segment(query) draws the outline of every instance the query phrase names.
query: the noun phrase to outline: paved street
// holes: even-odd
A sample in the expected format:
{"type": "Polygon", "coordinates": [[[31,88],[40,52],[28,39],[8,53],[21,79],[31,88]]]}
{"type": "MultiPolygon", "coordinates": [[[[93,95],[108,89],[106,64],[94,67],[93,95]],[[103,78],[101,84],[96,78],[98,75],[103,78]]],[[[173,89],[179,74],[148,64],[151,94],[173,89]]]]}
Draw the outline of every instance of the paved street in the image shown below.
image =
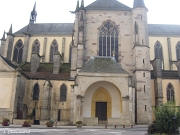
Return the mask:
{"type": "Polygon", "coordinates": [[[146,128],[128,129],[46,129],[40,129],[22,128],[0,128],[0,135],[10,134],[27,135],[27,134],[34,135],[67,135],[145,135],[147,131],[146,131],[147,129],[146,128]]]}

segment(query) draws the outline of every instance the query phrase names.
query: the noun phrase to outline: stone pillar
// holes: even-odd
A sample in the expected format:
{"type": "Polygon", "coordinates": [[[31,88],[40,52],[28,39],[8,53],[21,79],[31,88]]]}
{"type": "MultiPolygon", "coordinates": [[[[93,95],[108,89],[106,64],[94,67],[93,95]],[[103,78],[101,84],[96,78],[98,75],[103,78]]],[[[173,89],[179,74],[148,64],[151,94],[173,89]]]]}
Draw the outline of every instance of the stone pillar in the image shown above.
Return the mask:
{"type": "Polygon", "coordinates": [[[73,78],[76,76],[77,72],[76,70],[77,66],[77,55],[78,51],[76,50],[78,50],[77,46],[72,46],[71,59],[71,73],[70,77],[73,78]]]}
{"type": "Polygon", "coordinates": [[[75,101],[74,93],[74,85],[71,85],[71,96],[70,100],[71,98],[70,103],[70,123],[73,124],[74,120],[74,99],[75,101]]]}
{"type": "Polygon", "coordinates": [[[58,50],[54,55],[53,60],[53,74],[59,74],[59,72],[61,64],[61,56],[58,50]]]}
{"type": "Polygon", "coordinates": [[[178,75],[180,79],[180,61],[179,59],[176,63],[175,61],[175,66],[176,64],[178,71],[178,75]]]}
{"type": "Polygon", "coordinates": [[[2,57],[8,58],[6,59],[11,60],[12,50],[13,48],[14,36],[15,35],[7,33],[7,38],[5,43],[4,56],[2,57]]]}
{"type": "Polygon", "coordinates": [[[25,35],[24,45],[23,52],[22,62],[26,62],[27,61],[28,51],[29,43],[30,35],[26,34],[25,35]]]}
{"type": "Polygon", "coordinates": [[[33,73],[37,72],[38,69],[40,65],[40,57],[38,53],[37,52],[33,52],[31,55],[31,63],[30,72],[33,73]]]}
{"type": "Polygon", "coordinates": [[[84,59],[84,45],[82,44],[78,44],[78,48],[77,59],[77,69],[81,69],[83,67],[84,59]]]}
{"type": "Polygon", "coordinates": [[[163,98],[162,85],[162,60],[159,58],[157,58],[153,60],[152,63],[154,71],[154,75],[156,78],[155,82],[154,83],[155,97],[155,105],[159,105],[163,102],[163,98]]]}
{"type": "MultiPolygon", "coordinates": [[[[172,57],[171,44],[171,39],[169,38],[167,38],[168,48],[169,61],[172,61],[172,57]]],[[[172,68],[173,66],[171,65],[173,64],[169,62],[169,63],[170,70],[174,70],[172,68]]]]}
{"type": "Polygon", "coordinates": [[[63,38],[62,41],[62,57],[64,60],[65,50],[65,38],[63,38]]]}
{"type": "Polygon", "coordinates": [[[4,57],[4,54],[5,50],[4,52],[5,48],[6,39],[1,39],[0,54],[0,55],[4,57]]]}
{"type": "Polygon", "coordinates": [[[42,59],[42,63],[45,63],[45,58],[46,50],[47,42],[47,38],[44,38],[43,49],[42,59]]]}
{"type": "Polygon", "coordinates": [[[52,85],[49,79],[47,79],[44,84],[42,99],[42,105],[41,116],[41,120],[49,120],[51,115],[51,104],[52,90],[52,85]]]}

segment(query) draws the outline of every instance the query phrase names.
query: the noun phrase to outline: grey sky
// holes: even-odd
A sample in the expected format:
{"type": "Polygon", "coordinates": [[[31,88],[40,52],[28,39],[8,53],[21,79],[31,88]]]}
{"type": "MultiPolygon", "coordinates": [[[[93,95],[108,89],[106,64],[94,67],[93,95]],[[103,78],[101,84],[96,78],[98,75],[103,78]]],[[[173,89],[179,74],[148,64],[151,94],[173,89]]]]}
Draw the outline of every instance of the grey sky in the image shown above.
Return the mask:
{"type": "MultiPolygon", "coordinates": [[[[1,16],[0,23],[0,37],[1,39],[4,29],[7,33],[11,24],[13,25],[13,32],[14,32],[20,29],[28,24],[30,16],[30,12],[32,11],[35,1],[35,0],[0,0],[0,18],[1,16]]],[[[74,15],[69,12],[75,10],[77,0],[36,0],[37,17],[37,23],[73,23],[74,21],[74,15]]],[[[179,10],[180,0],[145,0],[146,7],[148,8],[148,22],[152,24],[180,24],[180,18],[179,14],[180,12],[179,10]]],[[[133,3],[133,0],[117,0],[119,1],[130,7],[132,7],[133,3]]],[[[84,0],[85,2],[85,6],[95,1],[96,0],[84,0]]]]}

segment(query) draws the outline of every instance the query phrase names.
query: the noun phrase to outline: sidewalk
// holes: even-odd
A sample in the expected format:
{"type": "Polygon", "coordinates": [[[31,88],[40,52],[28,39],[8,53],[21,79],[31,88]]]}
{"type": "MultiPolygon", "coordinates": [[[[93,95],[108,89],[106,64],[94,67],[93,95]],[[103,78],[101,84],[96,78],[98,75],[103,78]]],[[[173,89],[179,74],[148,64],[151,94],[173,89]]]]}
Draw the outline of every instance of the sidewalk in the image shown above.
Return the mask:
{"type": "MultiPolygon", "coordinates": [[[[50,127],[46,127],[46,125],[31,125],[31,127],[22,127],[22,125],[17,125],[11,124],[8,126],[4,126],[0,125],[0,128],[21,128],[36,129],[77,129],[77,127],[75,126],[59,126],[55,127],[57,126],[50,127]]],[[[147,125],[134,125],[133,128],[132,128],[129,126],[128,126],[125,128],[124,128],[121,126],[117,126],[116,128],[113,126],[107,126],[107,129],[125,129],[123,130],[127,129],[139,129],[137,128],[142,129],[140,128],[145,129],[149,126],[147,125]]],[[[82,129],[105,129],[105,126],[82,126],[81,130],[82,129]]]]}

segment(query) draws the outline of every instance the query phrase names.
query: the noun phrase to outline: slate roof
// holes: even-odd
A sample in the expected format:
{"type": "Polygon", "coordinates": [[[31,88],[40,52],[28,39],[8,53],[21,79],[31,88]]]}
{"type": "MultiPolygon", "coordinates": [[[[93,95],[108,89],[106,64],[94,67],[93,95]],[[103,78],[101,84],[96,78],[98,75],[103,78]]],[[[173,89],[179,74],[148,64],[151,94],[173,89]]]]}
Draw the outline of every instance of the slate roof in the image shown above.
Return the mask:
{"type": "Polygon", "coordinates": [[[18,31],[13,34],[15,35],[22,34],[24,32],[31,34],[50,34],[54,35],[52,34],[57,35],[55,34],[62,35],[72,35],[72,31],[74,26],[73,23],[36,23],[29,26],[29,32],[27,32],[28,26],[28,25],[18,31]]]}
{"type": "Polygon", "coordinates": [[[149,24],[148,27],[148,31],[149,35],[163,35],[161,36],[169,35],[180,36],[180,25],[175,25],[161,24],[149,24]]]}
{"type": "Polygon", "coordinates": [[[110,73],[115,74],[119,73],[124,74],[129,74],[123,69],[122,68],[116,61],[115,58],[111,57],[91,57],[91,58],[87,64],[79,71],[81,72],[96,73],[110,73]]]}
{"type": "Polygon", "coordinates": [[[10,61],[6,59],[2,56],[0,55],[1,58],[10,66],[15,69],[18,67],[16,66],[10,62],[10,61]]]}
{"type": "MultiPolygon", "coordinates": [[[[42,34],[46,35],[50,34],[59,35],[72,35],[72,32],[74,27],[74,23],[39,23],[32,25],[29,29],[29,33],[32,34],[42,34]]],[[[164,36],[171,35],[180,36],[180,25],[176,25],[162,24],[148,24],[148,31],[149,35],[157,35],[164,36]]],[[[13,34],[17,35],[21,35],[28,30],[27,29],[28,26],[26,26],[13,34]]],[[[105,1],[107,0],[102,0],[105,1]]]]}
{"type": "Polygon", "coordinates": [[[61,64],[61,68],[60,69],[59,74],[53,74],[53,64],[51,63],[40,63],[40,66],[37,72],[35,73],[30,73],[30,63],[24,63],[24,65],[23,63],[21,67],[22,71],[22,74],[29,79],[34,79],[39,80],[37,79],[46,80],[47,78],[47,77],[51,80],[69,80],[70,78],[70,64],[61,64]]]}
{"type": "Polygon", "coordinates": [[[87,10],[113,10],[118,11],[116,10],[121,11],[131,11],[131,8],[123,4],[116,0],[96,0],[96,1],[89,5],[84,8],[87,10]]]}
{"type": "Polygon", "coordinates": [[[145,5],[144,0],[134,0],[133,8],[141,7],[145,7],[145,5]]]}

